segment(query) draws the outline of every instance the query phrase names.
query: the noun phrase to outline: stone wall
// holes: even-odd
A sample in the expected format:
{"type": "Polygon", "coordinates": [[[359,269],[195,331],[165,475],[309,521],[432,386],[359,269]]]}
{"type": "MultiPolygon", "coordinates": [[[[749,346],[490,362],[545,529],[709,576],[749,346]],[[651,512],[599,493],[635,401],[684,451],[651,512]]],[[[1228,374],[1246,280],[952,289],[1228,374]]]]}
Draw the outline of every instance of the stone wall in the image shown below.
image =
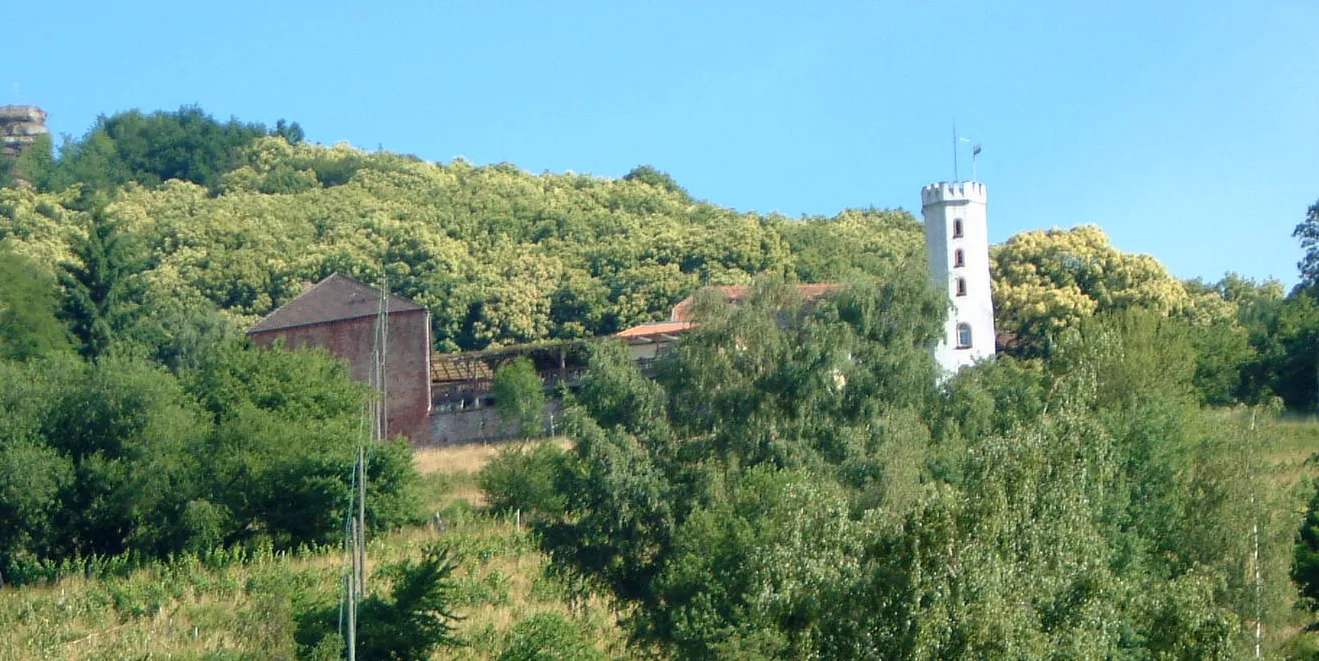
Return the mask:
{"type": "Polygon", "coordinates": [[[36,140],[38,136],[50,134],[46,124],[47,113],[38,107],[25,105],[0,105],[0,153],[9,156],[16,156],[25,148],[36,140]]]}
{"type": "MultiPolygon", "coordinates": [[[[503,421],[493,406],[480,407],[449,411],[435,410],[430,417],[430,438],[432,444],[439,445],[506,440],[520,437],[521,433],[517,426],[503,421]]],[[[543,417],[545,433],[550,434],[558,433],[562,408],[561,403],[557,401],[551,401],[546,404],[543,417]]]]}

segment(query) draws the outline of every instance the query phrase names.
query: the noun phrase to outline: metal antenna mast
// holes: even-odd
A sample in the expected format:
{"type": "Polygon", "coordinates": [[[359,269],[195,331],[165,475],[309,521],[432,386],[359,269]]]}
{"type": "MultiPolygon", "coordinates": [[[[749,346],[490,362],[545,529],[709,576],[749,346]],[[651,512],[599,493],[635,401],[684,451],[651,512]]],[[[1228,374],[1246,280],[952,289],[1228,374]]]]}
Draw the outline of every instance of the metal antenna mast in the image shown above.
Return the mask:
{"type": "Polygon", "coordinates": [[[963,181],[958,176],[958,120],[952,120],[952,182],[963,181]]]}
{"type": "Polygon", "coordinates": [[[389,303],[389,292],[387,276],[382,265],[380,295],[374,332],[370,381],[375,397],[365,406],[363,430],[359,435],[353,475],[353,505],[350,510],[346,544],[350,559],[350,568],[345,578],[346,626],[345,642],[348,661],[356,661],[357,603],[365,595],[366,568],[365,511],[367,465],[367,443],[377,444],[388,436],[386,393],[386,367],[389,303]]]}
{"type": "MultiPolygon", "coordinates": [[[[964,142],[971,143],[970,139],[958,136],[956,124],[954,119],[953,128],[953,139],[952,144],[953,148],[954,182],[960,181],[958,169],[959,161],[958,147],[959,143],[964,142]]],[[[983,149],[980,143],[974,143],[972,146],[972,164],[973,168],[972,181],[978,181],[978,157],[983,149]]]]}

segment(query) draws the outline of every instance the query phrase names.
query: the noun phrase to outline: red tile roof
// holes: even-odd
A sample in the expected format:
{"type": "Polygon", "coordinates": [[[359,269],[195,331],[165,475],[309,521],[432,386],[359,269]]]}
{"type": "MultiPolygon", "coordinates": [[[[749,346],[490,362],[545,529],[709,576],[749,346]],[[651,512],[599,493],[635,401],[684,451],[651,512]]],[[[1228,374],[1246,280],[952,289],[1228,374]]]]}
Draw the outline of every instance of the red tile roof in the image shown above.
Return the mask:
{"type": "MultiPolygon", "coordinates": [[[[380,290],[344,275],[335,273],[305,290],[292,300],[276,309],[256,323],[247,331],[249,335],[283,329],[376,315],[379,310],[380,290]]],[[[423,306],[402,297],[391,294],[387,300],[390,313],[424,310],[423,306]]]]}
{"type": "MultiPolygon", "coordinates": [[[[805,283],[796,285],[798,291],[807,302],[812,301],[836,290],[840,286],[836,283],[805,283]]],[[[727,286],[715,286],[707,288],[723,295],[729,303],[737,303],[745,296],[749,288],[745,285],[729,285],[727,286]]],[[[694,294],[677,303],[672,310],[670,320],[675,321],[690,321],[690,308],[696,295],[694,294]]]]}
{"type": "Polygon", "coordinates": [[[692,322],[682,321],[665,321],[641,324],[616,333],[614,337],[627,338],[642,337],[652,335],[679,333],[688,329],[692,326],[692,322]]]}

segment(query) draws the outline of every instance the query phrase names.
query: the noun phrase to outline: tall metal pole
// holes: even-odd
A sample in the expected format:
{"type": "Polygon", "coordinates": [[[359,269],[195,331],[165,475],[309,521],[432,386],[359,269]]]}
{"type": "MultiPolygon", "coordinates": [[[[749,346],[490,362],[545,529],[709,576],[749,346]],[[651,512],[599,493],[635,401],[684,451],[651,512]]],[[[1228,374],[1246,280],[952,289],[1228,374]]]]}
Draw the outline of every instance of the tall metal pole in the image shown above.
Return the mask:
{"type": "Polygon", "coordinates": [[[954,176],[953,181],[955,183],[959,181],[958,166],[958,156],[957,151],[958,139],[956,125],[954,120],[953,127],[953,138],[952,142],[953,154],[954,176]]]}
{"type": "Polygon", "coordinates": [[[357,576],[356,586],[359,595],[365,595],[365,498],[366,464],[365,445],[361,444],[359,448],[357,460],[358,464],[358,505],[357,518],[354,524],[356,532],[356,549],[357,555],[355,565],[357,576]]]}
{"type": "Polygon", "coordinates": [[[377,320],[373,342],[371,380],[376,396],[365,408],[364,414],[371,420],[369,430],[364,428],[359,435],[354,470],[353,495],[356,507],[351,509],[348,537],[351,567],[346,578],[346,649],[348,661],[356,661],[357,605],[360,597],[365,596],[366,571],[365,510],[367,467],[367,443],[384,439],[387,434],[387,407],[385,399],[387,393],[385,367],[387,351],[388,317],[388,282],[382,265],[381,288],[377,320]]]}
{"type": "MultiPolygon", "coordinates": [[[[356,607],[357,580],[356,565],[348,576],[347,597],[348,602],[347,615],[347,634],[346,645],[348,661],[356,661],[356,607]]],[[[354,518],[350,526],[350,534],[353,541],[353,564],[357,565],[357,522],[354,518]]]]}
{"type": "Polygon", "coordinates": [[[389,286],[388,277],[382,265],[381,276],[381,300],[380,304],[379,369],[380,433],[376,440],[384,440],[388,438],[388,389],[386,375],[386,365],[388,353],[389,307],[389,286]]]}
{"type": "MultiPolygon", "coordinates": [[[[1262,581],[1259,555],[1260,535],[1258,517],[1258,508],[1255,501],[1257,489],[1252,489],[1251,493],[1252,539],[1252,560],[1254,577],[1256,621],[1255,628],[1255,658],[1261,658],[1262,654],[1262,581]]],[[[1256,438],[1256,421],[1257,411],[1253,410],[1250,425],[1250,444],[1252,453],[1256,450],[1254,446],[1256,438]]]]}

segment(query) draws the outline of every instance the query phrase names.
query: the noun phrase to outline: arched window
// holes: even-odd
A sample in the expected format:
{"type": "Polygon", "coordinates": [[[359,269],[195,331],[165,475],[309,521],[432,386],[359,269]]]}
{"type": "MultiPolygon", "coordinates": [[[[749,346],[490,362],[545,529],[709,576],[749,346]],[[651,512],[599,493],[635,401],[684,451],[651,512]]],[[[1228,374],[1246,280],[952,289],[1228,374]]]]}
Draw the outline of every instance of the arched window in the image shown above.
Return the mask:
{"type": "Polygon", "coordinates": [[[959,323],[957,326],[957,348],[961,349],[970,348],[972,345],[972,334],[970,325],[966,323],[959,323]]]}
{"type": "Polygon", "coordinates": [[[956,249],[954,253],[954,267],[956,268],[965,267],[964,251],[961,249],[956,249]]]}
{"type": "Polygon", "coordinates": [[[953,238],[959,238],[963,237],[963,222],[961,218],[955,218],[953,222],[953,238]]]}
{"type": "Polygon", "coordinates": [[[966,280],[963,278],[957,278],[955,281],[955,294],[959,297],[967,296],[967,289],[966,280]]]}

